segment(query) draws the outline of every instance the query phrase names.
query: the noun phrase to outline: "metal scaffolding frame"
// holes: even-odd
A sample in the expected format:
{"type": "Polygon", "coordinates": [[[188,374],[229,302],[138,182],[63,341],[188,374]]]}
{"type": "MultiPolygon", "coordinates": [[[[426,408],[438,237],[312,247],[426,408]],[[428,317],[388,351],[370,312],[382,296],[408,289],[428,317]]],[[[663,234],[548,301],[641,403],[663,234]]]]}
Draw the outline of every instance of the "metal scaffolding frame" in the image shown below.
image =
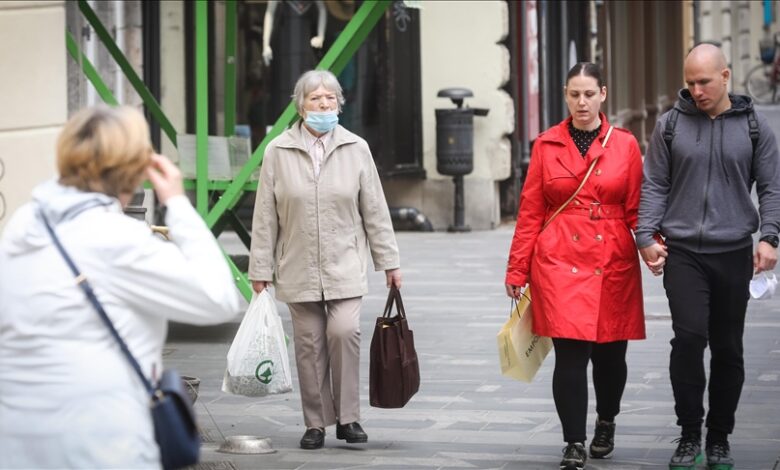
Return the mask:
{"type": "MultiPolygon", "coordinates": [[[[248,191],[255,191],[258,183],[250,182],[250,175],[261,165],[266,145],[293,123],[297,117],[294,103],[291,101],[235,178],[231,181],[213,181],[208,179],[208,155],[207,151],[208,133],[208,4],[208,0],[195,0],[195,9],[196,175],[194,180],[185,180],[185,188],[195,190],[196,209],[217,236],[226,224],[232,224],[248,249],[248,235],[232,209],[248,191]],[[209,207],[209,191],[222,193],[213,199],[213,206],[209,207]]],[[[365,0],[316,68],[323,70],[329,70],[338,76],[390,5],[392,0],[365,0]]],[[[86,0],[78,0],[79,9],[133,87],[142,99],[144,104],[171,142],[177,146],[175,129],[155,98],[138,75],[86,0]]],[[[235,126],[236,92],[236,56],[237,0],[225,0],[225,132],[228,136],[233,134],[235,126]]],[[[75,38],[66,30],[66,43],[68,54],[81,65],[83,72],[104,102],[115,107],[119,104],[95,68],[81,52],[75,38]]],[[[247,301],[251,298],[252,290],[246,274],[240,271],[230,257],[225,255],[237,286],[247,301]]]]}

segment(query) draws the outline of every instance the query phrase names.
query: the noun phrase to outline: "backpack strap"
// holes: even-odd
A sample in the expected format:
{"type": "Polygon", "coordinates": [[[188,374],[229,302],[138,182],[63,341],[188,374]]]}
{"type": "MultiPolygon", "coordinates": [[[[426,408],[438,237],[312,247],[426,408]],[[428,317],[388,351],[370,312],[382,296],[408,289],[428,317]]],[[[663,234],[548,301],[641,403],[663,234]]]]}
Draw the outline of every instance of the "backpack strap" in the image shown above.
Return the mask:
{"type": "Polygon", "coordinates": [[[664,131],[663,138],[666,144],[667,148],[669,154],[671,154],[671,149],[672,141],[674,137],[675,129],[677,121],[679,114],[679,110],[673,107],[669,112],[669,114],[664,131]]]}
{"type": "Polygon", "coordinates": [[[755,110],[751,110],[747,116],[749,128],[749,135],[751,140],[753,152],[754,156],[756,151],[760,134],[758,120],[755,113],[755,110]]]}
{"type": "Polygon", "coordinates": [[[755,180],[755,160],[757,147],[760,134],[758,120],[755,113],[755,110],[751,109],[747,116],[749,129],[749,136],[751,141],[752,147],[751,169],[750,174],[750,181],[751,187],[755,180]]]}

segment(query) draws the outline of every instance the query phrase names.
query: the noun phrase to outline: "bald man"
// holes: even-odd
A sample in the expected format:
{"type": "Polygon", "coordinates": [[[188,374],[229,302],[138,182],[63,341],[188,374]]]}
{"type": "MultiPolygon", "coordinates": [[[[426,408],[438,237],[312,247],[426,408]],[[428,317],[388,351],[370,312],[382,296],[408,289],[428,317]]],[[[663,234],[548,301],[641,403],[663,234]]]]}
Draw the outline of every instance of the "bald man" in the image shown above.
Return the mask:
{"type": "Polygon", "coordinates": [[[671,469],[690,469],[703,459],[701,448],[702,423],[707,427],[705,447],[709,468],[721,470],[734,468],[727,436],[734,430],[735,415],[744,379],[743,334],[750,282],[753,274],[774,269],[777,259],[778,232],[780,228],[780,157],[773,132],[764,119],[755,112],[750,97],[727,93],[730,74],[723,52],[715,45],[701,44],[688,53],[684,66],[684,76],[687,87],[679,91],[675,107],[660,117],[650,141],[646,156],[636,239],[643,259],[654,274],[662,275],[671,313],[674,337],[671,341],[670,374],[681,437],[669,465],[671,469]],[[703,398],[707,382],[704,363],[704,350],[710,344],[709,408],[705,417],[703,398]],[[758,211],[750,198],[754,181],[759,198],[758,211]],[[760,229],[760,239],[754,251],[752,234],[760,229]]]}

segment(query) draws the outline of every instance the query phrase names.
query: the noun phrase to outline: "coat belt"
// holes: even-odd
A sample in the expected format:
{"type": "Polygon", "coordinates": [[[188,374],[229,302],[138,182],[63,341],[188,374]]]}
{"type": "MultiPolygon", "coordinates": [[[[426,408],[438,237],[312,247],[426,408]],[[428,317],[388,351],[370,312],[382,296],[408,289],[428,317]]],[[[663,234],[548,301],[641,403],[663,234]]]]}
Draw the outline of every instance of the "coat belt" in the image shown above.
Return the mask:
{"type": "Polygon", "coordinates": [[[564,213],[575,214],[589,217],[594,220],[603,219],[621,219],[625,217],[625,212],[623,204],[602,204],[597,202],[593,202],[587,205],[578,205],[570,204],[561,212],[564,213]]]}

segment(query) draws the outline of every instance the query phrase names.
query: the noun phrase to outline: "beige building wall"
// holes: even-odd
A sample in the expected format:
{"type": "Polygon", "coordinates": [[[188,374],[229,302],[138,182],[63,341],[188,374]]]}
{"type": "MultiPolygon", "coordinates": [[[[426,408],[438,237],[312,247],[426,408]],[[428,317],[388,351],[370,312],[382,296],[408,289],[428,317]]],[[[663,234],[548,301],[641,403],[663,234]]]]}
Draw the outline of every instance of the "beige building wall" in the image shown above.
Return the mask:
{"type": "MultiPolygon", "coordinates": [[[[761,1],[739,0],[705,0],[700,2],[700,41],[716,41],[722,43],[722,48],[732,69],[731,89],[738,93],[746,93],[744,82],[748,72],[754,67],[760,63],[759,54],[759,41],[767,35],[763,28],[763,5],[761,1]]],[[[775,20],[768,33],[770,37],[776,33],[780,32],[780,22],[775,20]]],[[[775,13],[780,12],[780,1],[775,1],[773,6],[775,13]]]]}
{"type": "Polygon", "coordinates": [[[427,180],[389,180],[383,183],[391,206],[410,206],[421,210],[431,221],[438,231],[453,223],[453,208],[454,188],[452,177],[438,174],[436,170],[436,132],[435,109],[455,107],[449,99],[435,96],[440,89],[452,87],[464,87],[472,90],[475,97],[466,99],[464,103],[470,107],[491,109],[487,117],[474,117],[474,171],[465,177],[465,223],[475,229],[491,229],[500,223],[498,182],[510,176],[510,143],[506,135],[514,130],[514,109],[511,97],[501,89],[509,80],[510,57],[507,48],[500,43],[508,34],[508,8],[506,2],[498,0],[421,2],[421,62],[423,161],[427,176],[427,180]]]}
{"type": "Polygon", "coordinates": [[[0,232],[16,208],[29,200],[32,188],[55,174],[55,142],[60,129],[67,118],[67,87],[65,29],[65,1],[0,1],[0,64],[4,65],[0,78],[0,180],[0,232]]]}

